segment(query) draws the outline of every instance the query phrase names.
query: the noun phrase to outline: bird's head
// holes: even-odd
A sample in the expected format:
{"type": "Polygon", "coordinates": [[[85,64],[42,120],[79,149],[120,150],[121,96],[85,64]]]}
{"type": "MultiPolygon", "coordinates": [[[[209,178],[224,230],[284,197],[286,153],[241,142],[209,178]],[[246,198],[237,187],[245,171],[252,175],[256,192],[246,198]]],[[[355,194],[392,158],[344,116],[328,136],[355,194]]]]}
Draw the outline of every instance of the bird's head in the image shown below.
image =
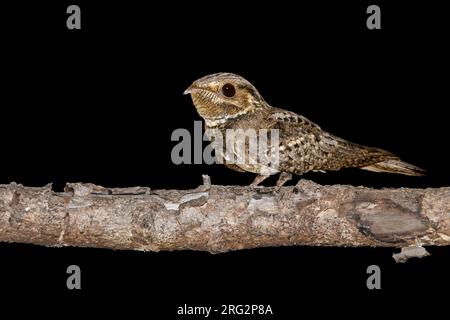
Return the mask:
{"type": "Polygon", "coordinates": [[[227,73],[218,73],[206,76],[195,81],[186,90],[183,94],[191,94],[193,102],[200,116],[207,121],[214,122],[219,121],[223,123],[230,119],[233,119],[239,116],[255,112],[260,108],[264,108],[266,104],[261,96],[253,85],[243,78],[235,74],[227,73]]]}

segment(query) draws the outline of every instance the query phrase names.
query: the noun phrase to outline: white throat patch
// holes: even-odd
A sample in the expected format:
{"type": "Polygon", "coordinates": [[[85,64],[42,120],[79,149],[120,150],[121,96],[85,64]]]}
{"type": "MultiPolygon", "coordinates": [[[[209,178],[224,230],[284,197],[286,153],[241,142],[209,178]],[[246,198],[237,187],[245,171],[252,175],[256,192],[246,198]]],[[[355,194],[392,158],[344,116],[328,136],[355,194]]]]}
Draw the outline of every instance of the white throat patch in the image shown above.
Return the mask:
{"type": "Polygon", "coordinates": [[[235,118],[242,115],[246,114],[250,111],[250,107],[246,109],[241,111],[235,114],[231,115],[227,115],[223,117],[214,119],[209,118],[204,118],[205,120],[206,125],[209,127],[215,127],[222,124],[226,123],[227,121],[235,118]]]}

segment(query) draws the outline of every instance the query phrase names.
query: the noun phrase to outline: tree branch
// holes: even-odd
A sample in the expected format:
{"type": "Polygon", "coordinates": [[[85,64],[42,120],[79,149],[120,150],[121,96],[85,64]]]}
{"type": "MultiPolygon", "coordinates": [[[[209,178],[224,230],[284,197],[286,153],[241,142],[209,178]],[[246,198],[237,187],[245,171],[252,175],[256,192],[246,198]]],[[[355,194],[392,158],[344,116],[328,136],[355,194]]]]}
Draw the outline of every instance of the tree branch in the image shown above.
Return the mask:
{"type": "MultiPolygon", "coordinates": [[[[322,186],[303,179],[294,187],[283,187],[278,193],[268,186],[256,189],[239,186],[211,186],[206,176],[204,185],[192,190],[152,190],[138,187],[109,189],[94,185],[81,183],[67,184],[65,192],[60,193],[52,191],[51,185],[37,188],[25,187],[16,184],[0,185],[0,241],[28,243],[49,246],[73,246],[151,251],[170,250],[201,250],[215,253],[248,248],[297,245],[322,246],[351,246],[414,247],[450,244],[450,188],[426,189],[385,189],[379,190],[341,185],[322,186]]],[[[407,255],[415,250],[407,250],[407,255]]]]}

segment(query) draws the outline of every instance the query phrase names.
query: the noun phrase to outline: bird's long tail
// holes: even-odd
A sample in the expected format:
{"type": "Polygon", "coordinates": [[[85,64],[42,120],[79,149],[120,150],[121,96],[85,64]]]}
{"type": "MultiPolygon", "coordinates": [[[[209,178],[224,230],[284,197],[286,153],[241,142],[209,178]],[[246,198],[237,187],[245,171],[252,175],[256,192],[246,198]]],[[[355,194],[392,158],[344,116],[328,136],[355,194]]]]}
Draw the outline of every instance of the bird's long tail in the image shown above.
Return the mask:
{"type": "Polygon", "coordinates": [[[425,175],[425,170],[418,167],[402,161],[394,159],[390,159],[367,166],[360,168],[365,170],[377,172],[384,172],[400,174],[411,176],[421,176],[425,175]]]}

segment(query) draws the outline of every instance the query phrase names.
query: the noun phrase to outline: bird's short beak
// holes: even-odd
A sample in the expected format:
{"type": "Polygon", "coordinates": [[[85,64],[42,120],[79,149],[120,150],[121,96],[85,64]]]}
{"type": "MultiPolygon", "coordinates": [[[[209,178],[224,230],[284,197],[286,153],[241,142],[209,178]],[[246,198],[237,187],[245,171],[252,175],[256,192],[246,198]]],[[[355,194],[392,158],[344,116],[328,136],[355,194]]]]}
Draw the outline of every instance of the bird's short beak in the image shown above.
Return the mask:
{"type": "Polygon", "coordinates": [[[211,89],[207,87],[206,87],[200,83],[200,85],[198,82],[194,82],[185,90],[183,94],[185,95],[190,94],[192,94],[196,92],[203,91],[211,91],[211,89]]]}
{"type": "Polygon", "coordinates": [[[192,93],[193,88],[192,85],[190,86],[185,90],[183,94],[186,95],[192,93]]]}
{"type": "Polygon", "coordinates": [[[197,90],[201,89],[197,86],[195,82],[189,86],[184,92],[183,94],[185,95],[190,94],[191,94],[197,90]]]}
{"type": "Polygon", "coordinates": [[[195,93],[193,92],[204,90],[206,90],[200,86],[195,82],[189,86],[184,92],[183,94],[185,95],[195,93]]]}

